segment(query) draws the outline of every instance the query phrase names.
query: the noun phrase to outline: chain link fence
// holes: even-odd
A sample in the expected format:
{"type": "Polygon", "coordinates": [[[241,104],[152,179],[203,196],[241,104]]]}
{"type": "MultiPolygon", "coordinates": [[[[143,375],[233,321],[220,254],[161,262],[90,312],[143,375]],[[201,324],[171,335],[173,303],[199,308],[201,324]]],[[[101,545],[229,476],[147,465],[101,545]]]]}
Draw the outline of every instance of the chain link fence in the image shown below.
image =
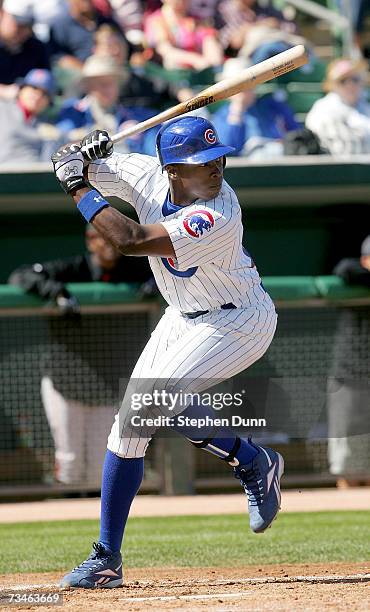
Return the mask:
{"type": "MultiPolygon", "coordinates": [[[[0,497],[15,497],[97,491],[107,435],[119,402],[119,381],[128,377],[161,312],[161,307],[157,303],[83,307],[80,317],[64,318],[54,310],[39,307],[24,309],[14,308],[0,309],[0,497]]],[[[282,302],[278,304],[279,323],[276,337],[265,357],[255,364],[236,383],[246,387],[251,413],[264,413],[268,426],[262,431],[251,431],[258,441],[272,445],[284,455],[286,462],[286,484],[333,482],[328,470],[328,396],[332,391],[330,381],[345,385],[346,380],[369,384],[370,301],[331,303],[319,299],[308,302],[282,302]]],[[[151,443],[147,456],[143,491],[172,493],[208,489],[218,490],[237,486],[226,464],[182,441],[160,438],[151,443]]],[[[353,434],[370,433],[367,419],[358,424],[353,434]]]]}

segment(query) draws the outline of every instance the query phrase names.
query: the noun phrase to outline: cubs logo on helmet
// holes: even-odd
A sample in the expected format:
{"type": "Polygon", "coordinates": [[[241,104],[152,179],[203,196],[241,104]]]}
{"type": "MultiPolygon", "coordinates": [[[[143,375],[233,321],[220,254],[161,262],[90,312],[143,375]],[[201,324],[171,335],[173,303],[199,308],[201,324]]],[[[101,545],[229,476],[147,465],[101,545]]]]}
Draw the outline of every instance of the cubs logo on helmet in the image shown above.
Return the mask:
{"type": "Polygon", "coordinates": [[[205,231],[208,232],[212,229],[215,223],[214,217],[209,211],[205,210],[199,210],[191,213],[183,220],[183,225],[186,231],[190,236],[194,238],[198,238],[203,235],[205,231]]]}
{"type": "Polygon", "coordinates": [[[204,137],[207,143],[212,144],[213,144],[217,141],[217,137],[214,130],[212,129],[207,129],[204,134],[204,137]]]}

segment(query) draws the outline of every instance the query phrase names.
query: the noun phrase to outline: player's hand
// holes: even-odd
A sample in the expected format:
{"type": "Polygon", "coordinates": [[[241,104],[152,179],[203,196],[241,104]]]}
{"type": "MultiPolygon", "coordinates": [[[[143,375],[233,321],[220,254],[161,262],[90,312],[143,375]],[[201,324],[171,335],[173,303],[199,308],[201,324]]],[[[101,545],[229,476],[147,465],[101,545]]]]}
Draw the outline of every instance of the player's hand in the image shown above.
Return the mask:
{"type": "Polygon", "coordinates": [[[62,147],[52,155],[51,159],[52,159],[55,174],[63,189],[67,194],[78,188],[88,186],[83,177],[84,159],[79,146],[76,142],[62,147]]]}
{"type": "Polygon", "coordinates": [[[108,133],[103,130],[94,130],[82,139],[81,144],[81,150],[85,160],[89,162],[108,157],[113,153],[113,143],[108,133]]]}
{"type": "Polygon", "coordinates": [[[56,303],[62,315],[66,317],[78,317],[80,314],[80,305],[76,297],[70,294],[66,290],[56,297],[56,303]]]}

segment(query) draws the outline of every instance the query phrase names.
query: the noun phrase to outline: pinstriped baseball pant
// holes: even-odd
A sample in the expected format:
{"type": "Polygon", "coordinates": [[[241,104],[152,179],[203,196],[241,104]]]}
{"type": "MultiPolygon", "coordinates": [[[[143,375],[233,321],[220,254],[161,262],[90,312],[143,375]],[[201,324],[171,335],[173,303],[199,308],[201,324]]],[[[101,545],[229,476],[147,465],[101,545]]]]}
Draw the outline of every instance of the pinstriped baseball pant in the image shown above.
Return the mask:
{"type": "MultiPolygon", "coordinates": [[[[161,389],[172,390],[175,383],[178,389],[183,380],[185,385],[191,383],[191,388],[181,390],[199,394],[222,380],[226,380],[246,369],[264,355],[272,340],[276,329],[277,317],[272,301],[268,298],[256,306],[226,310],[215,310],[194,319],[188,318],[172,307],[168,307],[152,334],[135,367],[130,380],[119,412],[116,416],[108,441],[108,449],[119,456],[126,458],[143,457],[156,428],[145,425],[142,429],[132,426],[131,394],[140,391],[150,392],[153,388],[153,381],[160,381],[161,389]]],[[[167,414],[161,407],[153,405],[141,409],[138,414],[143,418],[151,418],[167,414]]],[[[170,415],[174,416],[184,411],[187,406],[181,405],[174,408],[170,415]]]]}

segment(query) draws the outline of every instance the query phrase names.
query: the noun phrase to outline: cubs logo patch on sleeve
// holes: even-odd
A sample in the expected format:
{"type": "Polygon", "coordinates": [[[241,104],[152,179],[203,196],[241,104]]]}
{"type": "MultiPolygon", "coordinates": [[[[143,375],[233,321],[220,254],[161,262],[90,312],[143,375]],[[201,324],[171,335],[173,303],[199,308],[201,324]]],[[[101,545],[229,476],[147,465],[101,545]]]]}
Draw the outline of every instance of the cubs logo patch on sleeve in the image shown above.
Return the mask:
{"type": "Polygon", "coordinates": [[[215,222],[213,215],[209,211],[205,210],[197,210],[186,216],[183,221],[183,225],[187,234],[194,238],[198,238],[202,236],[206,232],[210,232],[214,226],[215,222]]]}

